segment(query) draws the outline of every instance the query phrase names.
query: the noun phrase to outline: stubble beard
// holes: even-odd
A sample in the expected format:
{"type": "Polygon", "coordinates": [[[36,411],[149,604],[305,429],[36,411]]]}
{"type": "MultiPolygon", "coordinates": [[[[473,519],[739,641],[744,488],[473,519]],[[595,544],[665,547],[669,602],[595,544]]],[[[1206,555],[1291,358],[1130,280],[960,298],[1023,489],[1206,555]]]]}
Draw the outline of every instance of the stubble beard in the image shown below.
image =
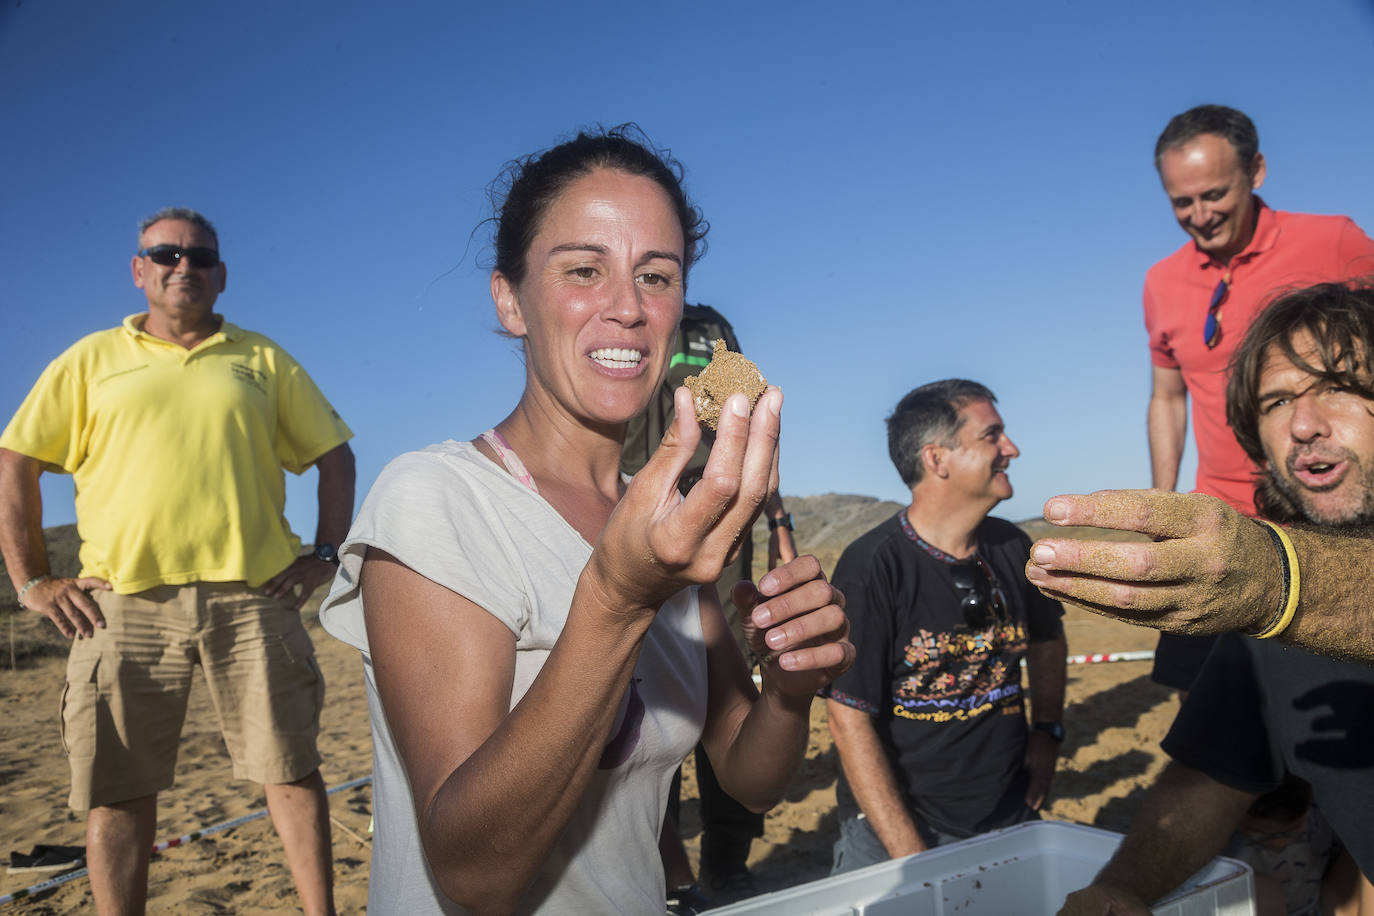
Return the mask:
{"type": "Polygon", "coordinates": [[[1359,528],[1374,525],[1374,465],[1367,467],[1357,454],[1346,452],[1342,457],[1353,465],[1342,485],[1353,479],[1358,481],[1360,494],[1356,504],[1325,510],[1316,509],[1312,501],[1314,492],[1296,483],[1292,475],[1292,455],[1288,460],[1285,474],[1269,469],[1269,477],[1275,487],[1297,507],[1306,521],[1323,526],[1341,528],[1359,528]]]}

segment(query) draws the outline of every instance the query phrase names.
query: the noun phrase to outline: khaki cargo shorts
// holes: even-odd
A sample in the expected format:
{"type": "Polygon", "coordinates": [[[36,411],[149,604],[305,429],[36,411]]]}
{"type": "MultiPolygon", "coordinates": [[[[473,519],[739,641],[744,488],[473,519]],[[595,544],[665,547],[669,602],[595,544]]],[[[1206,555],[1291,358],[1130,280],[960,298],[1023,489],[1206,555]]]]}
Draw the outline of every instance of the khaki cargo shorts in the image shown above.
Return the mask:
{"type": "Polygon", "coordinates": [[[92,593],[107,622],[92,637],[73,640],[62,701],[62,738],[73,776],[69,806],[82,811],[154,794],[171,786],[194,668],[201,666],[236,777],[266,784],[290,783],[309,775],[321,763],[316,744],[325,685],[299,614],[289,603],[249,590],[243,582],[201,583],[182,586],[161,586],[127,596],[99,590],[92,593]]]}

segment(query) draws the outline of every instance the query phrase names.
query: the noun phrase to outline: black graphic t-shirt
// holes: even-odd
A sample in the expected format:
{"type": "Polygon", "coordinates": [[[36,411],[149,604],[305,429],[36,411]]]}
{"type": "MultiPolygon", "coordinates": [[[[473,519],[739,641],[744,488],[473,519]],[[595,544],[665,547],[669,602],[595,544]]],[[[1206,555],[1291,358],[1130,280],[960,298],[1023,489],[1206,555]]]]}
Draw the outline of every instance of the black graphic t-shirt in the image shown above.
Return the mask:
{"type": "MultiPolygon", "coordinates": [[[[956,569],[962,564],[922,541],[910,527],[904,511],[851,543],[838,562],[832,581],[844,593],[858,659],[825,693],[829,698],[869,713],[907,807],[917,819],[946,833],[966,836],[1018,822],[1024,817],[1026,722],[1020,665],[1029,642],[1055,639],[1062,633],[1061,607],[1032,588],[1023,575],[1031,540],[1006,520],[988,517],[978,529],[977,566],[986,573],[985,603],[995,610],[982,626],[973,626],[962,604],[969,597],[969,574],[956,569]]],[[[860,811],[842,772],[836,792],[840,818],[852,817],[860,811]]]]}
{"type": "Polygon", "coordinates": [[[1273,640],[1258,640],[1232,633],[1219,636],[1161,747],[1174,759],[1240,791],[1263,793],[1278,786],[1287,772],[1311,783],[1315,800],[1365,876],[1374,876],[1374,716],[1374,666],[1319,655],[1273,640]]]}

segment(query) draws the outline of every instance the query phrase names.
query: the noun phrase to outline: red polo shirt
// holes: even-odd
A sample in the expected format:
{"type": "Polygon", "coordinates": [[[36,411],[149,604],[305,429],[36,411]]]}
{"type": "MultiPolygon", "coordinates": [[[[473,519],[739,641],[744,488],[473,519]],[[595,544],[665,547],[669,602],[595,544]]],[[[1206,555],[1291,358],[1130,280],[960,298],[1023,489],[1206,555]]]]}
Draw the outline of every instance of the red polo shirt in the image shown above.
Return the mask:
{"type": "Polygon", "coordinates": [[[1241,511],[1253,516],[1253,467],[1226,423],[1225,394],[1228,361],[1258,313],[1280,293],[1319,283],[1374,275],[1374,244],[1350,218],[1273,211],[1257,198],[1259,208],[1256,232],[1244,250],[1231,259],[1229,293],[1220,310],[1222,332],[1219,346],[1208,350],[1202,335],[1210,300],[1225,268],[1190,242],[1148,270],[1144,290],[1144,311],[1152,362],[1157,367],[1180,369],[1190,397],[1198,462],[1195,491],[1219,497],[1241,511]]]}

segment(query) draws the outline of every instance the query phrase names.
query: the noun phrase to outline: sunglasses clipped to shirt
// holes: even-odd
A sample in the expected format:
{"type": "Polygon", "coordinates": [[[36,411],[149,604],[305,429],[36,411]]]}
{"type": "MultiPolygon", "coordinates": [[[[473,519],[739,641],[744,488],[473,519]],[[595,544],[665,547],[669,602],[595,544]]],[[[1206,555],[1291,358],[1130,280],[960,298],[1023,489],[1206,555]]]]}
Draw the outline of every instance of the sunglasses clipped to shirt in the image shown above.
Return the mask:
{"type": "Polygon", "coordinates": [[[1218,310],[1225,300],[1229,290],[1230,280],[1230,271],[1226,270],[1223,274],[1212,295],[1206,316],[1204,328],[1204,342],[1208,349],[1213,349],[1218,345],[1221,335],[1221,319],[1218,310]]]}
{"type": "Polygon", "coordinates": [[[979,631],[986,629],[994,618],[1000,623],[1008,621],[1004,599],[992,575],[981,558],[975,555],[972,559],[953,563],[950,568],[954,584],[960,595],[960,608],[963,614],[965,624],[972,630],[979,631]]]}
{"type": "Polygon", "coordinates": [[[214,249],[206,247],[194,247],[184,248],[174,245],[162,244],[139,250],[138,256],[147,258],[157,265],[175,267],[184,257],[192,268],[207,269],[217,266],[220,262],[219,253],[214,249]]]}

